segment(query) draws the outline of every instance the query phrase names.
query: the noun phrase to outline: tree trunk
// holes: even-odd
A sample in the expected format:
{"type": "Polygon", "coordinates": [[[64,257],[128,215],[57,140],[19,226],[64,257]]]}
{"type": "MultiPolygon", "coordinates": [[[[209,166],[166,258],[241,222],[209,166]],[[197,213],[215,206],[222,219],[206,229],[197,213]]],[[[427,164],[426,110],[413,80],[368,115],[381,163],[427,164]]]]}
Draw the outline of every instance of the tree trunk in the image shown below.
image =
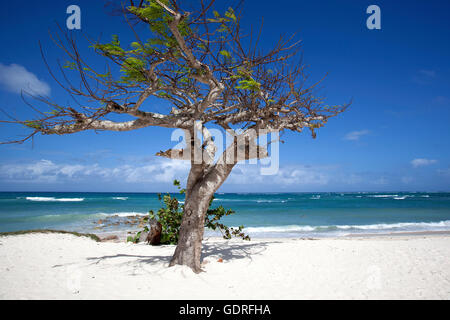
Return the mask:
{"type": "Polygon", "coordinates": [[[201,256],[205,219],[211,197],[214,193],[214,191],[210,194],[203,194],[199,191],[203,189],[197,187],[195,191],[188,194],[185,201],[184,213],[180,229],[178,244],[174,254],[170,263],[170,266],[178,265],[185,265],[191,268],[196,273],[201,273],[201,256]]]}
{"type": "Polygon", "coordinates": [[[186,186],[186,195],[183,218],[180,229],[179,239],[176,249],[169,266],[180,265],[185,265],[191,268],[195,273],[201,273],[201,255],[205,221],[206,214],[209,207],[210,201],[217,189],[221,186],[233,169],[235,163],[227,164],[223,161],[214,166],[214,168],[208,168],[203,165],[192,164],[188,179],[186,186]]]}

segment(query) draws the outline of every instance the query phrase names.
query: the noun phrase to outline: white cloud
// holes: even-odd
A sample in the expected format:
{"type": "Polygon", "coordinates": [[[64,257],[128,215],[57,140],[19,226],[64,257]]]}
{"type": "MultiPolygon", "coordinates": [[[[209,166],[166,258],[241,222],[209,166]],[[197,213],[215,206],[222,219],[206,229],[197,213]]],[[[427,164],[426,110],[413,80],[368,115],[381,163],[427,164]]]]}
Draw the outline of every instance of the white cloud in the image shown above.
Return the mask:
{"type": "Polygon", "coordinates": [[[19,94],[23,91],[36,95],[42,95],[46,96],[50,95],[51,90],[49,85],[43,81],[38,79],[37,76],[27,70],[23,66],[15,64],[8,65],[4,65],[0,63],[0,84],[7,90],[14,93],[19,93],[19,94]]]}
{"type": "MultiPolygon", "coordinates": [[[[126,164],[113,167],[107,167],[96,164],[68,164],[58,163],[48,160],[42,160],[29,163],[16,163],[0,165],[0,183],[8,185],[24,184],[28,186],[67,185],[76,186],[76,184],[97,186],[99,190],[112,187],[121,188],[152,189],[170,188],[174,179],[185,182],[188,176],[190,163],[186,161],[152,158],[145,164],[126,164]]],[[[358,188],[362,185],[366,188],[378,188],[387,186],[394,182],[405,183],[410,181],[375,172],[361,172],[357,173],[345,172],[343,168],[337,165],[309,165],[297,164],[282,166],[275,175],[261,175],[260,165],[238,164],[233,170],[223,187],[228,191],[245,190],[301,190],[305,191],[335,189],[341,190],[358,188]]]]}
{"type": "Polygon", "coordinates": [[[370,133],[370,131],[368,130],[361,130],[359,131],[353,131],[345,135],[344,140],[356,141],[360,139],[360,137],[361,137],[370,133]]]}
{"type": "Polygon", "coordinates": [[[187,177],[189,163],[177,160],[158,160],[143,166],[138,166],[124,165],[112,168],[101,167],[97,164],[83,165],[57,164],[48,160],[41,160],[36,162],[28,164],[9,164],[0,166],[0,179],[13,182],[42,183],[59,183],[79,181],[101,181],[106,182],[111,181],[115,182],[138,183],[150,183],[155,182],[170,183],[175,179],[179,179],[187,177]]]}
{"type": "Polygon", "coordinates": [[[437,163],[437,160],[421,158],[416,158],[418,159],[414,159],[411,161],[411,165],[415,168],[423,166],[426,166],[437,163]]]}
{"type": "Polygon", "coordinates": [[[387,177],[383,176],[380,177],[370,182],[373,184],[376,185],[387,185],[389,183],[389,179],[387,177]]]}
{"type": "Polygon", "coordinates": [[[328,184],[331,178],[328,168],[323,167],[313,167],[302,165],[289,166],[282,168],[274,175],[260,175],[260,167],[255,165],[238,165],[232,172],[225,184],[248,185],[261,184],[265,185],[298,186],[319,186],[328,184]]]}
{"type": "MultiPolygon", "coordinates": [[[[190,165],[188,161],[156,159],[143,166],[137,165],[123,165],[115,167],[102,167],[97,164],[84,165],[58,164],[48,160],[42,160],[26,164],[8,164],[0,165],[0,180],[12,183],[58,183],[81,182],[124,183],[131,184],[154,183],[164,183],[171,184],[174,179],[185,181],[188,175],[190,165]]],[[[260,165],[237,165],[226,182],[227,185],[252,185],[256,184],[287,186],[325,186],[332,180],[334,167],[297,165],[280,168],[276,175],[266,176],[260,174],[260,165]]]]}

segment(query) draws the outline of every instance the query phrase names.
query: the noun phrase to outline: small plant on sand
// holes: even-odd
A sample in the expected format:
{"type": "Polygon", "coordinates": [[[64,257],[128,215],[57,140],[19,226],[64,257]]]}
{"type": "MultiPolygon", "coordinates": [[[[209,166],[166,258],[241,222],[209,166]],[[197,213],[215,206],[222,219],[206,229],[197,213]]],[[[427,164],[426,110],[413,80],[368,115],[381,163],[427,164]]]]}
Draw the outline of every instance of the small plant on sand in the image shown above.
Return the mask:
{"type": "MultiPolygon", "coordinates": [[[[182,221],[184,208],[184,204],[179,202],[177,198],[172,196],[169,194],[164,195],[158,194],[159,199],[164,206],[158,210],[156,214],[152,209],[145,221],[156,220],[162,225],[161,244],[178,244],[180,229],[182,221]]],[[[233,237],[239,237],[245,240],[250,240],[250,237],[243,232],[244,226],[240,226],[236,228],[229,227],[220,222],[221,218],[235,213],[236,212],[230,209],[226,210],[223,206],[219,206],[216,208],[211,208],[214,198],[212,196],[205,220],[205,227],[211,230],[220,231],[224,239],[230,239],[233,237]]],[[[150,232],[147,225],[143,230],[138,232],[135,236],[129,236],[127,241],[135,243],[139,242],[142,232],[150,232]]],[[[185,194],[185,189],[181,189],[179,180],[174,180],[173,184],[179,189],[179,193],[183,195],[185,194]]]]}
{"type": "Polygon", "coordinates": [[[67,231],[62,230],[40,229],[36,229],[34,230],[24,230],[9,232],[2,232],[0,233],[0,237],[5,236],[22,235],[29,234],[42,233],[47,234],[51,233],[58,234],[70,234],[79,237],[87,237],[97,242],[100,242],[101,240],[98,236],[94,234],[82,233],[67,231]]]}

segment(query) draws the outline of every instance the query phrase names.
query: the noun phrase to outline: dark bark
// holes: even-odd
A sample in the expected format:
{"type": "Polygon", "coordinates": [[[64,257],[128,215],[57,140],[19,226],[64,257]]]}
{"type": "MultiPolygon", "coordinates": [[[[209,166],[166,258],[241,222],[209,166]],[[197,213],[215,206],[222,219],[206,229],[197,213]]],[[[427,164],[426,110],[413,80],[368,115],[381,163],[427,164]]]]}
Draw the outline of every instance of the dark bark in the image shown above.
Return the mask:
{"type": "Polygon", "coordinates": [[[151,221],[150,222],[150,229],[148,235],[146,239],[149,245],[159,245],[161,241],[162,225],[158,221],[154,220],[153,220],[151,221]]]}

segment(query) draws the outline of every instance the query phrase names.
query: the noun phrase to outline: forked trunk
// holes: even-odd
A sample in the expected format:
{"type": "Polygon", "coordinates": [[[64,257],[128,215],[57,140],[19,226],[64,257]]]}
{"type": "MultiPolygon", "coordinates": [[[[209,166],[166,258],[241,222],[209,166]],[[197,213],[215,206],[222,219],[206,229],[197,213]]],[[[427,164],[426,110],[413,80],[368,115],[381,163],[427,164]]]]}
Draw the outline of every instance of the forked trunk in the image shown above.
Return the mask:
{"type": "Polygon", "coordinates": [[[201,259],[202,243],[204,231],[205,218],[209,207],[210,201],[216,191],[226,179],[236,163],[228,164],[221,162],[211,170],[205,170],[204,165],[192,165],[189,175],[186,188],[186,196],[184,210],[177,247],[170,263],[170,266],[179,265],[185,265],[189,267],[196,273],[201,272],[201,259]]]}
{"type": "Polygon", "coordinates": [[[201,256],[203,235],[204,231],[205,217],[209,206],[209,202],[213,194],[201,194],[196,187],[197,190],[187,196],[185,203],[184,213],[180,230],[179,238],[177,247],[170,263],[170,267],[177,264],[189,266],[196,273],[201,272],[201,256]]]}

